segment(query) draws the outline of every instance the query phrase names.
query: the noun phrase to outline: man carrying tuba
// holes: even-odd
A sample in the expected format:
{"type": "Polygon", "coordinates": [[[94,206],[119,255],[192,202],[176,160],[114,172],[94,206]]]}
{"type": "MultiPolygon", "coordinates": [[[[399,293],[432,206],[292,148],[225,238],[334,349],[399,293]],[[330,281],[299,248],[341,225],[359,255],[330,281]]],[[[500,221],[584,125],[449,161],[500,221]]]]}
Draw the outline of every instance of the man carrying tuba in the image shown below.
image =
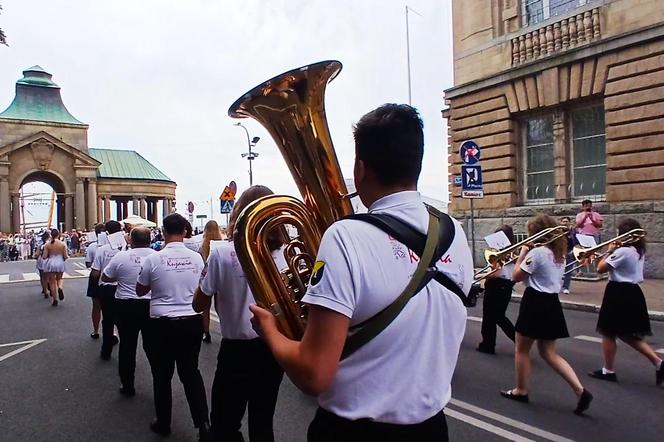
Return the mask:
{"type": "MultiPolygon", "coordinates": [[[[302,301],[309,305],[307,324],[302,341],[290,340],[280,332],[272,313],[255,305],[251,306],[253,327],[263,338],[292,381],[304,392],[318,396],[319,408],[308,432],[309,441],[447,441],[447,429],[443,409],[451,396],[451,381],[465,329],[466,311],[458,293],[467,293],[471,286],[473,265],[466,237],[459,223],[450,221],[449,246],[441,259],[424,251],[423,256],[433,256],[430,265],[418,266],[420,257],[378,227],[356,219],[344,219],[333,224],[323,236],[308,290],[302,301]],[[411,277],[421,267],[446,276],[456,287],[447,288],[437,281],[431,281],[415,292],[402,309],[381,331],[350,354],[345,353],[347,337],[351,337],[375,316],[394,303],[411,283],[411,277]]],[[[416,110],[408,105],[387,104],[363,116],[354,129],[356,152],[354,171],[355,184],[359,195],[371,214],[391,215],[424,237],[431,222],[429,213],[416,189],[423,156],[422,122],[416,110]]]]}

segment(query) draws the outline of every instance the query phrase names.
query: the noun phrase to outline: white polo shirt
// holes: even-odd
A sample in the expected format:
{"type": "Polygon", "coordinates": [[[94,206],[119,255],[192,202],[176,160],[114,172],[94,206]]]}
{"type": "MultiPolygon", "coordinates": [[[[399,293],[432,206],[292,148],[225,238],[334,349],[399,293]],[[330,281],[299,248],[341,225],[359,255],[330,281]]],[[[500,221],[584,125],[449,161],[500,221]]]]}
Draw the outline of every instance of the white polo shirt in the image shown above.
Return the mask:
{"type": "MultiPolygon", "coordinates": [[[[233,242],[226,241],[210,253],[205,274],[200,285],[201,291],[208,296],[215,296],[215,309],[220,319],[221,335],[227,339],[240,339],[244,340],[258,338],[250,323],[251,315],[249,305],[255,302],[254,297],[249,287],[244,273],[236,254],[233,242]]],[[[272,258],[279,269],[285,269],[286,263],[283,254],[283,249],[279,249],[272,252],[272,258]]]]}
{"type": "Polygon", "coordinates": [[[154,318],[163,316],[172,317],[189,316],[198,314],[191,308],[195,291],[198,287],[201,273],[204,267],[203,259],[199,254],[189,249],[181,242],[171,242],[160,251],[146,257],[138,277],[138,283],[151,288],[150,307],[150,316],[154,318]]]}
{"type": "Polygon", "coordinates": [[[530,250],[526,256],[520,267],[524,272],[528,273],[528,277],[523,281],[526,287],[531,287],[538,291],[546,293],[559,293],[562,287],[562,279],[564,275],[565,267],[565,261],[559,262],[555,262],[553,251],[545,246],[539,246],[530,250]]]}
{"type": "Polygon", "coordinates": [[[606,260],[609,265],[609,280],[617,282],[626,282],[636,284],[643,282],[644,278],[643,274],[644,262],[644,257],[640,257],[635,247],[631,246],[627,246],[616,249],[606,260]]]}
{"type": "MultiPolygon", "coordinates": [[[[438,413],[451,398],[451,382],[466,324],[466,310],[458,296],[446,289],[436,281],[432,281],[409,301],[397,318],[376,337],[340,363],[331,387],[318,397],[319,405],[324,409],[351,420],[366,418],[381,422],[401,424],[419,423],[438,413]]],[[[393,302],[407,285],[416,269],[419,259],[413,252],[381,230],[365,222],[356,220],[343,220],[333,224],[323,236],[310,286],[302,301],[330,309],[348,317],[352,326],[370,318],[393,302]]],[[[369,208],[369,212],[391,214],[425,234],[429,216],[418,192],[411,191],[392,194],[378,200],[369,208]]],[[[436,265],[467,294],[472,284],[473,265],[467,239],[460,224],[455,221],[456,232],[451,246],[436,265]]]]}
{"type": "Polygon", "coordinates": [[[157,252],[149,248],[138,248],[118,252],[110,261],[104,269],[103,274],[109,277],[117,280],[117,288],[115,294],[115,299],[140,299],[148,301],[149,297],[138,297],[136,293],[136,282],[144,261],[146,257],[157,252]]]}
{"type": "Polygon", "coordinates": [[[86,249],[86,256],[85,261],[87,265],[89,263],[91,266],[93,262],[95,258],[96,252],[99,246],[97,242],[96,241],[89,244],[86,249]]]}
{"type": "MultiPolygon", "coordinates": [[[[110,261],[120,250],[111,248],[110,244],[105,244],[105,245],[98,247],[95,255],[93,263],[91,268],[100,272],[101,275],[110,261]]],[[[99,281],[99,285],[108,285],[113,286],[117,285],[117,282],[103,282],[100,276],[99,281]]]]}

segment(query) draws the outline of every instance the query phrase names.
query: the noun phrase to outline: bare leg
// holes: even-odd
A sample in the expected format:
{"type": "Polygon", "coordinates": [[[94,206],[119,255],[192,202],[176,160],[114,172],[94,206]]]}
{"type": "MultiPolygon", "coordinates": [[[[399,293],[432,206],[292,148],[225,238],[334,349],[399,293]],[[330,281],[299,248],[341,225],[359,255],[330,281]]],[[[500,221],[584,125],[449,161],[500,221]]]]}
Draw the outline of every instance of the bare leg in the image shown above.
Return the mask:
{"type": "Polygon", "coordinates": [[[511,391],[516,395],[524,395],[528,394],[529,388],[529,381],[531,373],[531,363],[529,355],[534,340],[528,337],[524,336],[517,332],[516,334],[515,355],[515,361],[516,379],[517,387],[511,391]]]}
{"type": "Polygon", "coordinates": [[[602,347],[604,358],[604,366],[607,370],[614,371],[614,366],[617,349],[616,339],[612,337],[602,336],[602,347]]]}
{"type": "Polygon", "coordinates": [[[647,358],[655,367],[655,368],[659,368],[662,362],[662,359],[658,357],[650,345],[645,342],[644,340],[627,338],[628,337],[621,337],[619,338],[629,345],[647,358]]]}
{"type": "Polygon", "coordinates": [[[92,298],[92,311],[91,315],[94,333],[97,334],[99,333],[99,328],[101,317],[101,305],[100,300],[96,298],[92,298]]]}
{"type": "Polygon", "coordinates": [[[53,304],[57,303],[57,295],[58,297],[57,288],[57,281],[54,273],[48,272],[46,277],[48,282],[49,291],[52,299],[53,304]]]}
{"type": "Polygon", "coordinates": [[[557,353],[554,340],[538,340],[538,349],[541,356],[570,386],[578,397],[583,393],[583,386],[577,376],[573,369],[565,359],[557,353]]]}

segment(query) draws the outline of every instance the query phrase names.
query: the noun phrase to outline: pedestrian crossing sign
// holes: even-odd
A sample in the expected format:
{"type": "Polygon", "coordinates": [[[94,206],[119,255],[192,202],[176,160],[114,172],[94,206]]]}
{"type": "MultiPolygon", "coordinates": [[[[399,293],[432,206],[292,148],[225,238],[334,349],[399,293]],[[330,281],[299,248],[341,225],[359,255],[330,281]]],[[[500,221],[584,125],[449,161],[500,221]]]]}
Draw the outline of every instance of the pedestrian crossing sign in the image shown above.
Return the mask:
{"type": "Polygon", "coordinates": [[[234,205],[234,200],[222,200],[221,202],[220,209],[220,213],[223,214],[227,214],[231,213],[232,210],[234,205]]]}

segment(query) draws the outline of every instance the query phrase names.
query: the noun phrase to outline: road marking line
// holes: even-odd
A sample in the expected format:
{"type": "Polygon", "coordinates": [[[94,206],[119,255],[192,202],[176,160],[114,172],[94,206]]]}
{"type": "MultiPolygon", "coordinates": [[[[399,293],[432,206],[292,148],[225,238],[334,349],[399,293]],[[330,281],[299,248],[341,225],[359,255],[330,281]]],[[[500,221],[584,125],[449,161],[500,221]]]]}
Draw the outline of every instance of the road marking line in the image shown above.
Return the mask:
{"type": "Polygon", "coordinates": [[[75,261],[74,266],[80,269],[85,270],[86,268],[85,264],[81,262],[76,262],[75,261]]]}
{"type": "Polygon", "coordinates": [[[575,336],[574,339],[576,339],[590,342],[601,343],[602,341],[602,339],[598,337],[583,335],[578,335],[580,336],[575,336]]]}
{"type": "Polygon", "coordinates": [[[480,322],[480,323],[482,322],[482,318],[479,317],[469,316],[467,318],[468,321],[480,322]]]}
{"type": "Polygon", "coordinates": [[[531,439],[529,439],[517,434],[488,423],[476,418],[464,414],[449,408],[445,408],[444,412],[446,416],[453,418],[502,437],[508,440],[519,442],[535,442],[531,439]]]}
{"type": "Polygon", "coordinates": [[[564,437],[538,428],[487,410],[456,399],[450,399],[450,404],[488,418],[511,426],[515,428],[532,434],[540,438],[556,442],[573,442],[573,440],[564,437]]]}
{"type": "Polygon", "coordinates": [[[30,273],[22,273],[22,280],[27,281],[39,280],[40,278],[38,273],[32,272],[30,273]]]}
{"type": "Polygon", "coordinates": [[[664,348],[656,350],[656,353],[663,354],[664,354],[664,348]]]}
{"type": "Polygon", "coordinates": [[[46,341],[48,339],[38,339],[34,340],[18,342],[4,344],[0,344],[0,347],[14,346],[18,345],[22,345],[24,346],[4,355],[0,356],[0,362],[1,362],[9,358],[29,349],[46,341]]]}
{"type": "Polygon", "coordinates": [[[0,277],[0,283],[7,282],[9,282],[9,279],[10,275],[8,274],[1,274],[0,277]]]}

